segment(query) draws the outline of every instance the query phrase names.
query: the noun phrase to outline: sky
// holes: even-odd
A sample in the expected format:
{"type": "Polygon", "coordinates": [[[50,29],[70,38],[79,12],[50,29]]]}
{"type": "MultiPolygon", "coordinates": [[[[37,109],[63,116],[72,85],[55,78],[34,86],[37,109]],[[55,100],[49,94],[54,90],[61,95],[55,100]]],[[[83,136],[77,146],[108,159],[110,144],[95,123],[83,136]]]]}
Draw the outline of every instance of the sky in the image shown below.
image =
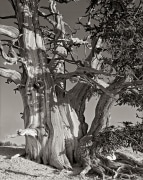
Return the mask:
{"type": "MultiPolygon", "coordinates": [[[[23,107],[21,98],[19,93],[15,94],[13,90],[16,86],[13,83],[9,85],[5,83],[7,79],[0,77],[0,141],[12,141],[13,143],[22,144],[24,143],[24,139],[23,137],[19,137],[12,139],[7,139],[6,136],[10,134],[14,134],[18,129],[22,129],[24,128],[24,124],[23,119],[21,119],[20,111],[21,112],[23,112],[23,107]]],[[[72,2],[68,4],[63,4],[59,6],[58,7],[61,13],[63,14],[64,20],[66,22],[73,28],[75,25],[76,20],[77,22],[77,17],[84,15],[85,10],[88,4],[89,0],[79,0],[81,1],[76,3],[72,2]]],[[[140,119],[136,119],[136,110],[133,108],[126,106],[119,107],[117,106],[112,108],[111,113],[111,124],[121,125],[119,123],[119,122],[126,121],[130,121],[135,122],[140,119]]],[[[95,114],[95,107],[97,100],[94,96],[90,101],[87,106],[87,108],[85,112],[86,119],[89,124],[90,125],[93,118],[95,114]]],[[[11,6],[8,0],[5,0],[0,2],[0,16],[10,15],[14,14],[11,6]]],[[[0,24],[9,25],[13,25],[13,20],[0,20],[0,24]]],[[[48,0],[41,0],[42,5],[46,5],[47,1],[48,0]]],[[[0,66],[3,66],[3,60],[0,56],[0,66]]],[[[83,34],[81,33],[77,34],[82,38],[83,34]]],[[[16,67],[6,66],[11,68],[15,68],[16,67]]],[[[43,21],[44,24],[47,21],[43,21]]],[[[0,39],[3,38],[1,35],[0,39]]],[[[83,58],[82,55],[81,58],[83,58]]]]}

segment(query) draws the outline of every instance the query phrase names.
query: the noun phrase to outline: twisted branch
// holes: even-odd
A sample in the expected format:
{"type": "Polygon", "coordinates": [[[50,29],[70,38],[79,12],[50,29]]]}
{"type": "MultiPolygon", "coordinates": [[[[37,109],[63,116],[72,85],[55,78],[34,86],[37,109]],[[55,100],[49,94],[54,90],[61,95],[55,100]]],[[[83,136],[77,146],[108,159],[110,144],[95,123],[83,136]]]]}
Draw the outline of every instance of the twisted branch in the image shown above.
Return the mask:
{"type": "Polygon", "coordinates": [[[0,34],[10,37],[15,39],[19,37],[19,30],[16,28],[12,26],[0,25],[0,34]]]}
{"type": "Polygon", "coordinates": [[[5,67],[0,67],[0,76],[1,76],[8,79],[8,80],[12,81],[17,85],[21,84],[21,75],[18,71],[4,68],[5,67]]]}
{"type": "Polygon", "coordinates": [[[14,45],[10,45],[8,54],[5,53],[3,46],[0,40],[0,49],[2,57],[7,61],[3,63],[5,64],[3,65],[8,65],[6,64],[10,65],[17,64],[18,60],[19,62],[23,62],[23,58],[19,57],[17,54],[14,50],[12,46],[14,45]]]}

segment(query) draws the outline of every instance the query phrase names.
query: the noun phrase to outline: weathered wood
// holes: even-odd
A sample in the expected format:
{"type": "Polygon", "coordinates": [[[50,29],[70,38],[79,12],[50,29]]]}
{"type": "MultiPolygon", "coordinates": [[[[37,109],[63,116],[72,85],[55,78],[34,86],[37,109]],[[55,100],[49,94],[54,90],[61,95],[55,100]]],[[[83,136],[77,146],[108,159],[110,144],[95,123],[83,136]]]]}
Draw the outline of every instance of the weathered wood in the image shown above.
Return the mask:
{"type": "Polygon", "coordinates": [[[13,81],[16,85],[20,85],[21,83],[21,73],[17,72],[19,71],[3,68],[5,67],[0,67],[0,76],[1,76],[8,79],[8,80],[13,81]]]}
{"type": "Polygon", "coordinates": [[[113,97],[110,96],[104,93],[101,96],[97,104],[95,111],[95,116],[92,122],[91,128],[90,129],[88,133],[89,134],[94,134],[96,136],[102,128],[104,124],[107,116],[110,110],[110,109],[115,101],[115,98],[117,94],[121,91],[123,83],[125,82],[126,78],[117,78],[112,82],[114,83],[111,83],[107,89],[112,92],[113,96],[113,97]]]}
{"type": "Polygon", "coordinates": [[[16,28],[12,26],[1,25],[0,23],[0,34],[7,36],[8,36],[15,39],[18,38],[19,34],[19,30],[16,28]]]}
{"type": "MultiPolygon", "coordinates": [[[[25,58],[23,62],[22,87],[20,91],[22,97],[24,108],[23,116],[24,120],[25,129],[29,129],[29,133],[31,130],[38,133],[36,136],[31,136],[28,132],[24,134],[26,138],[26,150],[27,158],[34,160],[40,163],[49,164],[55,167],[60,169],[67,168],[71,169],[72,168],[70,163],[73,163],[74,153],[77,145],[77,141],[79,132],[79,122],[75,111],[71,108],[66,99],[65,100],[61,99],[59,95],[57,96],[53,78],[47,65],[46,54],[43,38],[40,30],[38,18],[38,5],[37,7],[38,0],[26,1],[22,2],[18,0],[13,2],[16,10],[16,15],[18,22],[20,31],[23,35],[19,39],[19,44],[21,47],[21,56],[25,58]]],[[[61,73],[60,65],[59,63],[55,69],[54,69],[53,73],[61,73]]],[[[60,49],[57,49],[56,54],[61,53],[60,49]]],[[[61,24],[57,23],[57,28],[61,24]]]]}

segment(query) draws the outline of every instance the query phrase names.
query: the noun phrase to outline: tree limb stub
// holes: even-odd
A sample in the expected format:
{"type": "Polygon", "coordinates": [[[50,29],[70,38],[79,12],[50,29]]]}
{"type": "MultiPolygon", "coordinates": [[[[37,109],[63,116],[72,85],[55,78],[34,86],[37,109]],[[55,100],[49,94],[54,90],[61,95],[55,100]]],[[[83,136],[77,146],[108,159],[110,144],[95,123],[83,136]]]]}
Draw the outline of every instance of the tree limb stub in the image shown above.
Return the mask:
{"type": "Polygon", "coordinates": [[[23,130],[21,129],[17,130],[17,133],[12,135],[8,135],[7,139],[8,138],[14,138],[20,136],[29,136],[36,137],[38,134],[36,130],[34,129],[32,129],[28,128],[23,130]]]}
{"type": "Polygon", "coordinates": [[[0,67],[0,76],[5,77],[3,78],[7,78],[11,80],[17,85],[21,84],[21,75],[18,71],[4,68],[5,67],[0,67]]]}

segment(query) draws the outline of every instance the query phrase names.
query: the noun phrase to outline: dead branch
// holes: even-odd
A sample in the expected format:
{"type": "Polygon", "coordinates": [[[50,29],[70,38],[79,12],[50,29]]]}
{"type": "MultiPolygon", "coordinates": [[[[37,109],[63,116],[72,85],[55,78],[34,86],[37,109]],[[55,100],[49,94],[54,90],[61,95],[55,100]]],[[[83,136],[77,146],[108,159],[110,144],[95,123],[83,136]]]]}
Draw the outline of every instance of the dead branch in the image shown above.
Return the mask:
{"type": "Polygon", "coordinates": [[[5,52],[3,46],[0,40],[0,49],[2,57],[7,61],[3,63],[5,64],[3,65],[8,65],[6,64],[10,65],[17,64],[17,62],[23,62],[23,58],[17,56],[17,55],[12,46],[12,44],[9,48],[9,51],[7,55],[5,52]]]}
{"type": "Polygon", "coordinates": [[[95,86],[96,86],[104,92],[104,93],[113,98],[115,98],[113,94],[107,89],[106,88],[110,85],[100,79],[96,78],[95,80],[87,77],[86,75],[76,72],[70,72],[72,73],[61,74],[57,74],[56,78],[57,80],[61,78],[70,79],[72,79],[72,77],[75,77],[77,81],[79,81],[83,83],[89,84],[89,85],[94,87],[95,86]]]}
{"type": "Polygon", "coordinates": [[[12,26],[0,25],[0,34],[13,38],[18,38],[19,34],[19,30],[16,28],[12,26]]]}
{"type": "Polygon", "coordinates": [[[53,14],[57,13],[56,5],[56,1],[54,0],[49,0],[49,9],[52,14],[53,14]]]}
{"type": "Polygon", "coordinates": [[[7,78],[15,83],[16,85],[21,84],[21,75],[18,71],[4,68],[5,67],[0,67],[0,76],[5,77],[3,78],[7,78]]]}
{"type": "Polygon", "coordinates": [[[62,3],[68,3],[72,1],[77,2],[80,0],[56,0],[57,2],[62,3]]]}
{"type": "MultiPolygon", "coordinates": [[[[47,18],[53,14],[47,14],[44,12],[40,10],[38,10],[39,17],[40,16],[46,18],[47,18]]],[[[42,6],[41,8],[43,8],[42,6]]],[[[51,21],[52,21],[52,20],[51,19],[51,21]]]]}
{"type": "Polygon", "coordinates": [[[36,130],[34,129],[33,129],[28,128],[23,130],[21,129],[17,130],[17,133],[12,135],[8,135],[7,138],[14,138],[20,136],[29,136],[36,137],[38,135],[36,130]]]}
{"type": "Polygon", "coordinates": [[[0,19],[13,19],[14,18],[15,20],[16,16],[14,15],[10,15],[12,16],[0,16],[0,19]]]}
{"type": "Polygon", "coordinates": [[[88,74],[95,75],[93,74],[98,74],[108,76],[112,76],[116,74],[112,74],[101,70],[97,70],[93,68],[87,67],[78,67],[77,70],[78,72],[88,74]]]}

